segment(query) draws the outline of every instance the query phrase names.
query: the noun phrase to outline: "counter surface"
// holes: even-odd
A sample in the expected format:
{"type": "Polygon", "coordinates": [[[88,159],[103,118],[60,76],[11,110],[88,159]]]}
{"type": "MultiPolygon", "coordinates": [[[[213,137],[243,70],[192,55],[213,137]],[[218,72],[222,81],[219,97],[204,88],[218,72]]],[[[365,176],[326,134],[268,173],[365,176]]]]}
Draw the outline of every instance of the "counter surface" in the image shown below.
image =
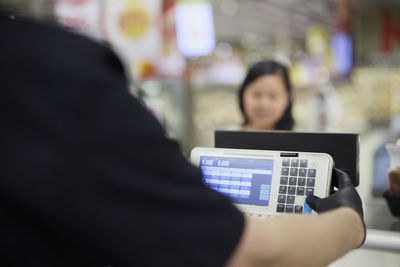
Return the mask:
{"type": "Polygon", "coordinates": [[[372,198],[365,202],[364,211],[365,209],[365,221],[367,229],[367,233],[366,240],[362,248],[378,249],[380,250],[400,252],[400,217],[395,217],[391,214],[385,199],[383,198],[372,198]]]}

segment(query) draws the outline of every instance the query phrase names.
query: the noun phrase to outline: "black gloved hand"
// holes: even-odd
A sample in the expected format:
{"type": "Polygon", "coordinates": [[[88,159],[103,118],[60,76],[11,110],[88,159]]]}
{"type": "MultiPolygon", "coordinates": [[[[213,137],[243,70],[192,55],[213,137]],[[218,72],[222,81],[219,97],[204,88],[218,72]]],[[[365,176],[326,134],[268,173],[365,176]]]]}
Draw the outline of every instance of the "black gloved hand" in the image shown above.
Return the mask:
{"type": "MultiPolygon", "coordinates": [[[[354,186],[351,181],[347,173],[335,168],[333,174],[332,183],[338,187],[338,191],[327,197],[322,199],[316,196],[312,195],[308,196],[306,200],[307,204],[314,210],[318,213],[326,212],[327,211],[341,207],[349,207],[355,210],[360,216],[363,223],[365,233],[365,225],[363,217],[363,213],[362,202],[360,197],[354,186]]],[[[365,239],[365,234],[364,236],[364,241],[361,243],[364,243],[365,239]]]]}

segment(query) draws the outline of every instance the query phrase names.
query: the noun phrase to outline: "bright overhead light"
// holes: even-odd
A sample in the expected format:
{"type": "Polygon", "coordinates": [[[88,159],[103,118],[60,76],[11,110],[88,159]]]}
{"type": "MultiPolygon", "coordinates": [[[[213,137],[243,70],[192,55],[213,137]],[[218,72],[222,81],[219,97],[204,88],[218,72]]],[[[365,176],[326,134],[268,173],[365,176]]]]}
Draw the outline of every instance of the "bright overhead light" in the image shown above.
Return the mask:
{"type": "Polygon", "coordinates": [[[176,10],[176,26],[178,47],[180,52],[187,57],[207,56],[213,52],[215,45],[215,36],[214,29],[213,10],[211,4],[207,1],[179,1],[176,10]]]}

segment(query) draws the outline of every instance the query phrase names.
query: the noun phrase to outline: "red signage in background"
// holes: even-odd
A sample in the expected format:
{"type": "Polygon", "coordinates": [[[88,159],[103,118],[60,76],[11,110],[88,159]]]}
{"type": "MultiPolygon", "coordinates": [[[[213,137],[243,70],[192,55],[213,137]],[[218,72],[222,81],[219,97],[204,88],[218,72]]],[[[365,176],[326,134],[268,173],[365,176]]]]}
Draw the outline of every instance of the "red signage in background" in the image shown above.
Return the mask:
{"type": "Polygon", "coordinates": [[[55,5],[55,12],[58,22],[66,28],[72,30],[79,32],[97,39],[103,39],[104,37],[102,23],[101,19],[102,9],[102,1],[94,0],[56,0],[55,5]]]}
{"type": "Polygon", "coordinates": [[[63,4],[76,5],[80,5],[85,3],[86,2],[91,1],[89,0],[58,0],[56,1],[60,3],[63,2],[63,4]]]}
{"type": "Polygon", "coordinates": [[[162,52],[160,56],[156,61],[156,73],[157,77],[164,78],[176,78],[181,79],[184,75],[186,66],[186,62],[184,58],[179,51],[178,48],[176,36],[176,21],[175,16],[176,0],[164,0],[162,3],[162,20],[161,24],[162,30],[162,52]]]}
{"type": "Polygon", "coordinates": [[[393,50],[393,46],[392,45],[395,40],[399,46],[400,44],[400,19],[398,18],[393,17],[391,13],[389,11],[385,10],[382,13],[382,48],[384,53],[387,54],[391,54],[393,50]]]}
{"type": "Polygon", "coordinates": [[[128,71],[135,80],[147,79],[154,76],[156,71],[155,63],[158,58],[160,58],[162,42],[161,27],[161,16],[162,0],[102,0],[105,4],[104,8],[105,12],[105,30],[107,38],[115,51],[119,54],[126,64],[128,71]]]}
{"type": "Polygon", "coordinates": [[[350,33],[352,26],[355,14],[355,9],[353,5],[353,2],[349,0],[341,0],[337,2],[336,7],[335,22],[336,30],[342,32],[350,33]]]}

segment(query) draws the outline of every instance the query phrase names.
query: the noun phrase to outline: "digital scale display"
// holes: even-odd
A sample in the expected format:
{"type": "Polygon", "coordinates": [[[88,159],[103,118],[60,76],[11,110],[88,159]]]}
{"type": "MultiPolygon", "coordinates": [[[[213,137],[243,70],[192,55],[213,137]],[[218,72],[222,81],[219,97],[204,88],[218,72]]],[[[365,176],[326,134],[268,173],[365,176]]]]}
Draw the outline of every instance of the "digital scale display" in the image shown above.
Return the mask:
{"type": "Polygon", "coordinates": [[[267,206],[269,205],[271,184],[274,160],[243,158],[209,157],[204,156],[200,158],[200,167],[202,171],[204,183],[211,188],[231,198],[234,203],[250,205],[267,206]]]}

